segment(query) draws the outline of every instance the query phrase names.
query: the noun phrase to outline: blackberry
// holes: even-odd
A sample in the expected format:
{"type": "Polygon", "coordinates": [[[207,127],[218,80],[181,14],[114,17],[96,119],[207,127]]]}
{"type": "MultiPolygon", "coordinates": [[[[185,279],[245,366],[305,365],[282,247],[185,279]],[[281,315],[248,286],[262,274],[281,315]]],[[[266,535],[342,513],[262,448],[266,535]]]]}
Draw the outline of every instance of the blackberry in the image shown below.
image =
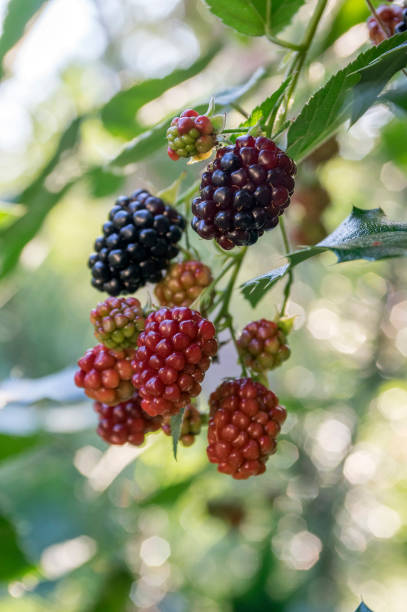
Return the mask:
{"type": "Polygon", "coordinates": [[[174,162],[181,157],[191,157],[207,153],[216,145],[216,137],[215,128],[210,119],[204,115],[200,115],[196,110],[188,109],[182,112],[180,116],[173,119],[170,126],[167,131],[168,147],[168,155],[174,162]]]}
{"type": "Polygon", "coordinates": [[[99,417],[99,421],[97,431],[98,435],[109,444],[121,445],[127,443],[137,446],[143,445],[147,433],[154,432],[160,429],[161,425],[161,418],[148,416],[142,409],[140,405],[140,398],[136,392],[129,400],[113,406],[99,402],[94,402],[94,408],[99,417]]]}
{"type": "Polygon", "coordinates": [[[155,294],[160,304],[164,306],[190,306],[201,293],[212,281],[212,275],[210,269],[204,263],[197,261],[186,261],[184,262],[172,264],[162,281],[155,286],[155,294]]]}
{"type": "Polygon", "coordinates": [[[263,474],[266,468],[265,464],[269,457],[276,449],[276,438],[286,417],[286,410],[278,404],[278,399],[275,394],[259,383],[247,378],[223,382],[210,397],[210,417],[208,429],[208,441],[207,454],[210,462],[218,464],[218,471],[230,475],[236,479],[246,479],[251,476],[263,474]]]}
{"type": "Polygon", "coordinates": [[[136,347],[139,334],[143,329],[145,317],[139,300],[133,297],[109,297],[105,301],[100,303],[90,312],[90,320],[95,329],[95,336],[99,342],[108,348],[115,349],[124,349],[136,347]]]}
{"type": "Polygon", "coordinates": [[[148,282],[156,283],[161,280],[163,270],[167,269],[171,261],[179,252],[176,244],[180,239],[185,228],[185,220],[176,210],[145,190],[139,189],[131,197],[121,196],[110,211],[108,220],[103,226],[103,235],[97,238],[94,246],[95,252],[90,255],[88,262],[92,276],[92,286],[113,296],[133,293],[148,282]]]}
{"type": "Polygon", "coordinates": [[[235,145],[218,150],[216,159],[210,164],[202,176],[200,196],[194,199],[192,205],[193,218],[191,224],[194,230],[204,239],[215,239],[222,248],[229,250],[234,247],[254,244],[264,232],[270,230],[278,224],[278,218],[288,206],[294,189],[296,168],[295,163],[267,137],[254,138],[247,135],[238,138],[235,145]]]}
{"type": "Polygon", "coordinates": [[[378,44],[387,38],[386,34],[391,36],[396,33],[406,31],[407,27],[407,19],[403,7],[395,5],[390,6],[386,5],[382,5],[376,9],[376,11],[378,16],[385,27],[386,32],[383,32],[383,29],[374,16],[369,17],[367,24],[371,41],[376,45],[378,44]]]}
{"type": "MultiPolygon", "coordinates": [[[[202,424],[202,416],[195,406],[191,404],[186,407],[182,424],[181,432],[179,440],[185,447],[189,447],[195,442],[196,436],[200,433],[202,424]]],[[[163,416],[162,429],[165,434],[169,436],[171,435],[171,429],[170,416],[163,416]]]]}
{"type": "Polygon", "coordinates": [[[210,359],[218,352],[214,325],[195,311],[185,307],[163,308],[148,315],[144,331],[139,335],[138,348],[131,364],[134,372],[132,382],[142,398],[141,405],[144,411],[153,416],[160,414],[174,414],[189,403],[190,399],[199,395],[201,391],[200,385],[210,364],[210,359]]]}
{"type": "Polygon", "coordinates": [[[276,322],[263,319],[247,324],[241,333],[237,341],[237,347],[240,355],[245,365],[255,372],[262,372],[273,369],[277,367],[290,356],[290,350],[286,343],[286,334],[282,327],[276,322]]]}
{"type": "Polygon", "coordinates": [[[77,386],[84,389],[87,396],[97,401],[111,405],[117,404],[130,398],[134,393],[134,388],[131,382],[132,375],[131,360],[135,355],[135,350],[129,349],[120,351],[109,349],[100,344],[91,349],[87,350],[84,356],[78,361],[79,369],[75,374],[74,381],[77,386]]]}

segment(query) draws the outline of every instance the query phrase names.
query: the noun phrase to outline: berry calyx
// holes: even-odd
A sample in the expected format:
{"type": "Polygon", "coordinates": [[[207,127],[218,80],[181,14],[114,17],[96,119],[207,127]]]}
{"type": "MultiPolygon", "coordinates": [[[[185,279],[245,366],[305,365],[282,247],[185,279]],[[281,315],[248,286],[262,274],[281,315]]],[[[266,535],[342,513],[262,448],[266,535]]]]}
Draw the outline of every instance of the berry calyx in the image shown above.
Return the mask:
{"type": "Polygon", "coordinates": [[[237,138],[235,146],[229,146],[218,150],[216,159],[210,164],[202,175],[200,196],[194,199],[192,205],[193,218],[191,224],[193,229],[204,239],[215,239],[223,249],[229,250],[234,247],[254,244],[264,232],[273,229],[278,223],[278,218],[288,206],[294,189],[296,168],[295,163],[272,141],[265,137],[254,138],[248,134],[237,138]]]}
{"type": "Polygon", "coordinates": [[[87,350],[82,358],[78,360],[79,370],[75,373],[74,381],[77,386],[84,389],[87,396],[97,401],[110,405],[114,405],[127,400],[134,394],[134,388],[131,382],[132,375],[131,360],[135,354],[135,349],[127,349],[119,351],[107,348],[100,344],[91,349],[87,350]]]}
{"type": "Polygon", "coordinates": [[[94,247],[95,251],[89,258],[88,264],[92,274],[92,286],[113,296],[124,294],[133,293],[148,282],[156,283],[161,280],[163,271],[167,269],[171,261],[179,252],[176,246],[185,228],[185,220],[174,208],[166,204],[162,199],[152,196],[148,191],[139,189],[129,197],[121,196],[109,213],[108,220],[103,226],[103,235],[96,239],[94,247]]]}
{"type": "Polygon", "coordinates": [[[263,319],[249,323],[245,326],[237,340],[237,347],[241,358],[245,366],[256,372],[260,373],[269,370],[273,370],[289,358],[291,352],[286,343],[286,334],[282,326],[277,322],[263,319]]]}
{"type": "Polygon", "coordinates": [[[230,475],[236,479],[244,479],[264,473],[269,456],[276,451],[276,438],[286,417],[286,410],[279,405],[277,396],[261,384],[249,378],[242,378],[222,383],[210,397],[210,417],[208,429],[208,441],[207,454],[210,462],[218,464],[218,471],[230,475]]]}
{"type": "Polygon", "coordinates": [[[200,115],[196,110],[188,109],[181,113],[180,117],[175,117],[167,131],[168,147],[168,155],[174,162],[181,157],[193,157],[199,155],[208,153],[216,144],[216,129],[210,118],[204,115],[200,115]]]}
{"type": "Polygon", "coordinates": [[[146,319],[144,331],[139,335],[138,348],[131,363],[134,374],[132,381],[142,399],[141,405],[144,411],[153,416],[161,414],[175,414],[201,392],[201,385],[212,358],[217,352],[216,334],[214,325],[196,311],[183,307],[163,308],[149,314],[146,319]]]}
{"type": "MultiPolygon", "coordinates": [[[[181,432],[179,440],[183,446],[188,447],[194,443],[197,436],[200,433],[202,424],[202,416],[196,407],[191,404],[186,407],[182,424],[181,432]]],[[[169,416],[163,416],[162,429],[165,434],[169,436],[171,435],[171,425],[169,416]]]]}
{"type": "Polygon", "coordinates": [[[109,444],[120,445],[127,443],[136,446],[140,446],[144,443],[146,434],[152,432],[158,431],[161,426],[161,417],[151,417],[143,411],[140,405],[140,398],[136,392],[131,399],[113,406],[99,402],[94,402],[94,410],[98,413],[99,419],[97,430],[98,435],[109,444]]]}
{"type": "Polygon", "coordinates": [[[109,297],[104,302],[100,302],[90,313],[90,320],[95,329],[95,336],[99,342],[110,349],[119,349],[136,348],[139,334],[144,328],[144,323],[145,317],[139,300],[133,297],[109,297]]]}
{"type": "Polygon", "coordinates": [[[184,262],[172,264],[164,278],[156,286],[154,292],[160,304],[164,306],[190,306],[206,287],[208,287],[212,281],[212,275],[209,267],[198,261],[186,261],[184,262]]]}
{"type": "Polygon", "coordinates": [[[396,33],[402,32],[407,30],[407,17],[404,11],[403,7],[395,5],[390,6],[386,5],[381,5],[375,10],[380,20],[384,25],[386,32],[384,32],[381,25],[373,15],[368,18],[367,25],[369,32],[369,36],[372,42],[377,45],[387,38],[387,36],[392,36],[396,33]]]}

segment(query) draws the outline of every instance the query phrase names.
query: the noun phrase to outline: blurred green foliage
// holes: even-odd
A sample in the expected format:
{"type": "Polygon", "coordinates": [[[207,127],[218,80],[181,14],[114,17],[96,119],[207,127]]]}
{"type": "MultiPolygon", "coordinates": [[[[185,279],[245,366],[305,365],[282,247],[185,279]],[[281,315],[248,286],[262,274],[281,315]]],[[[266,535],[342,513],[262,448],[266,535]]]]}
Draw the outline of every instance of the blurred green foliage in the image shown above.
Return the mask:
{"type": "MultiPolygon", "coordinates": [[[[167,159],[163,138],[170,118],[189,105],[204,110],[211,95],[217,94],[218,110],[229,111],[230,126],[242,121],[235,105],[272,112],[281,64],[290,58],[263,38],[248,39],[223,26],[200,0],[143,1],[137,0],[21,2],[10,0],[5,7],[0,52],[3,70],[0,102],[3,203],[0,213],[0,371],[6,380],[0,389],[0,581],[0,612],[193,611],[353,612],[366,610],[404,612],[406,596],[406,439],[407,275],[403,259],[335,264],[332,252],[298,265],[288,312],[296,317],[289,362],[270,376],[270,384],[290,415],[265,476],[239,483],[218,474],[206,459],[204,434],[192,448],[179,448],[177,463],[172,459],[171,439],[152,435],[146,447],[137,450],[107,448],[94,432],[95,418],[90,404],[71,385],[71,365],[93,341],[87,313],[99,297],[90,286],[85,260],[114,197],[144,185],[156,192],[168,186],[185,167],[167,159]],[[50,66],[49,73],[36,75],[42,64],[50,66]]],[[[299,170],[299,186],[316,179],[328,190],[331,201],[322,218],[330,233],[357,207],[364,211],[381,207],[392,221],[406,222],[406,91],[402,75],[396,75],[377,105],[349,129],[343,125],[338,133],[339,153],[324,163],[303,162],[299,170]]],[[[367,14],[364,2],[337,1],[321,26],[313,60],[304,74],[296,105],[299,111],[310,93],[321,87],[322,96],[341,98],[345,81],[333,75],[369,47],[362,23],[367,14]]],[[[252,247],[239,279],[241,283],[283,265],[281,240],[273,231],[269,240],[252,247]]],[[[236,291],[232,311],[240,330],[249,319],[272,316],[282,297],[278,284],[254,308],[236,291]]],[[[299,41],[309,17],[307,3],[272,3],[283,14],[284,38],[299,41]],[[293,6],[304,5],[289,26],[293,6]]],[[[322,112],[317,99],[309,105],[317,124],[299,157],[304,156],[343,122],[322,112]]],[[[222,349],[221,364],[210,371],[201,403],[225,375],[238,375],[235,355],[228,344],[222,349]]],[[[376,71],[365,76],[384,85],[399,67],[399,58],[371,48],[366,56],[380,58],[376,71]]],[[[219,266],[219,254],[193,237],[206,263],[219,266]]],[[[185,188],[192,184],[202,166],[186,166],[185,188]]],[[[301,137],[309,109],[298,114],[301,137]]],[[[253,3],[260,7],[260,29],[264,27],[264,2],[253,3]]],[[[344,89],[352,92],[354,74],[344,89]]],[[[140,300],[148,300],[148,290],[141,290],[140,300]]]]}

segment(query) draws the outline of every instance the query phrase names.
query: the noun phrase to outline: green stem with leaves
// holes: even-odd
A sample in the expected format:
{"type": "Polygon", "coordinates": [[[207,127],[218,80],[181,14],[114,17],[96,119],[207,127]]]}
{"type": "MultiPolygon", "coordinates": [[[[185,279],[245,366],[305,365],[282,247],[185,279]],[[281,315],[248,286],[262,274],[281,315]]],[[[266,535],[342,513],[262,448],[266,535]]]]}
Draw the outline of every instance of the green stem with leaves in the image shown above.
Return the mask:
{"type": "MultiPolygon", "coordinates": [[[[293,281],[293,271],[290,263],[287,280],[284,290],[283,295],[283,303],[280,312],[280,317],[284,316],[287,304],[290,294],[293,281]]],[[[280,216],[279,223],[285,251],[287,253],[291,252],[288,238],[285,226],[284,219],[280,216]]]]}

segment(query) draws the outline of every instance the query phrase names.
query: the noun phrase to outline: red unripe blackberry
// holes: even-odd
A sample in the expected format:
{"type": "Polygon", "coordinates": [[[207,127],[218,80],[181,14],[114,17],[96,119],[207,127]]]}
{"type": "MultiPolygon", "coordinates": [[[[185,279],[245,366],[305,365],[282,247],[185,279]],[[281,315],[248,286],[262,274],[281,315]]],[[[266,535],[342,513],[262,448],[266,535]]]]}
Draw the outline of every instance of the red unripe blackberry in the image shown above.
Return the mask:
{"type": "MultiPolygon", "coordinates": [[[[195,406],[191,404],[186,407],[182,424],[181,432],[179,440],[185,447],[189,447],[195,442],[196,436],[200,433],[202,424],[202,416],[195,406]]],[[[166,435],[171,436],[171,416],[163,416],[162,429],[166,435]]]]}
{"type": "Polygon", "coordinates": [[[254,138],[247,135],[238,138],[235,146],[229,146],[218,150],[216,158],[202,175],[200,196],[194,199],[192,205],[193,218],[191,224],[194,230],[204,239],[215,239],[222,248],[229,250],[236,246],[240,246],[254,244],[262,234],[278,225],[278,218],[289,204],[294,189],[296,168],[295,163],[272,141],[265,137],[254,138]]]}
{"type": "Polygon", "coordinates": [[[95,329],[95,336],[99,342],[108,348],[118,350],[136,347],[139,334],[144,328],[144,323],[145,317],[139,300],[133,297],[109,297],[104,302],[100,302],[90,313],[90,320],[95,329]]]}
{"type": "Polygon", "coordinates": [[[86,351],[85,355],[78,361],[79,369],[75,374],[74,379],[76,385],[84,389],[87,396],[95,400],[106,404],[113,405],[117,404],[130,398],[134,393],[134,388],[131,382],[132,375],[131,360],[135,355],[135,349],[115,350],[109,349],[100,344],[86,351]]]}
{"type": "Polygon", "coordinates": [[[370,38],[375,45],[377,45],[388,37],[393,35],[397,32],[407,31],[407,19],[403,7],[395,5],[390,6],[386,5],[381,5],[376,11],[378,16],[385,27],[386,33],[373,15],[368,18],[367,23],[370,38]]]}
{"type": "Polygon", "coordinates": [[[131,399],[113,406],[99,402],[95,402],[94,407],[99,416],[99,421],[97,431],[98,435],[104,440],[110,444],[115,444],[120,445],[127,443],[137,446],[143,445],[146,433],[158,431],[161,426],[161,417],[152,417],[146,414],[142,409],[140,405],[140,398],[136,392],[131,399]]]}
{"type": "Polygon", "coordinates": [[[180,116],[173,119],[170,126],[167,131],[168,147],[168,154],[171,159],[175,161],[181,157],[191,157],[209,152],[216,145],[216,130],[210,118],[204,115],[199,115],[196,110],[188,109],[182,112],[180,116]]]}
{"type": "Polygon", "coordinates": [[[200,385],[210,364],[211,358],[218,352],[214,325],[195,311],[184,307],[166,308],[150,313],[146,319],[145,328],[138,338],[138,348],[132,362],[134,374],[132,381],[142,398],[141,405],[144,411],[153,416],[160,414],[174,414],[189,403],[190,399],[199,395],[201,391],[200,385]]]}
{"type": "Polygon", "coordinates": [[[286,417],[286,410],[278,404],[278,399],[275,394],[259,383],[249,378],[243,378],[222,383],[210,397],[210,417],[208,429],[208,441],[207,454],[210,462],[218,464],[218,471],[230,475],[236,479],[243,479],[264,473],[266,468],[265,464],[269,457],[276,449],[276,438],[286,417]]]}
{"type": "Polygon", "coordinates": [[[92,286],[113,296],[134,292],[148,282],[158,283],[162,277],[162,271],[167,269],[170,262],[179,252],[176,244],[180,239],[185,228],[185,219],[172,207],[159,198],[153,196],[145,190],[139,189],[130,197],[121,196],[109,213],[108,221],[103,225],[103,235],[96,239],[94,247],[95,251],[90,257],[88,262],[92,275],[92,286]]]}
{"type": "Polygon", "coordinates": [[[164,306],[190,306],[201,293],[212,281],[212,275],[209,267],[198,261],[186,261],[184,262],[172,264],[162,281],[156,285],[154,292],[160,304],[164,306]]]}
{"type": "Polygon", "coordinates": [[[284,361],[288,359],[290,355],[290,350],[286,343],[286,335],[281,327],[276,322],[263,319],[249,323],[243,329],[237,341],[237,345],[241,359],[245,365],[255,372],[262,372],[276,368],[284,361]]]}

